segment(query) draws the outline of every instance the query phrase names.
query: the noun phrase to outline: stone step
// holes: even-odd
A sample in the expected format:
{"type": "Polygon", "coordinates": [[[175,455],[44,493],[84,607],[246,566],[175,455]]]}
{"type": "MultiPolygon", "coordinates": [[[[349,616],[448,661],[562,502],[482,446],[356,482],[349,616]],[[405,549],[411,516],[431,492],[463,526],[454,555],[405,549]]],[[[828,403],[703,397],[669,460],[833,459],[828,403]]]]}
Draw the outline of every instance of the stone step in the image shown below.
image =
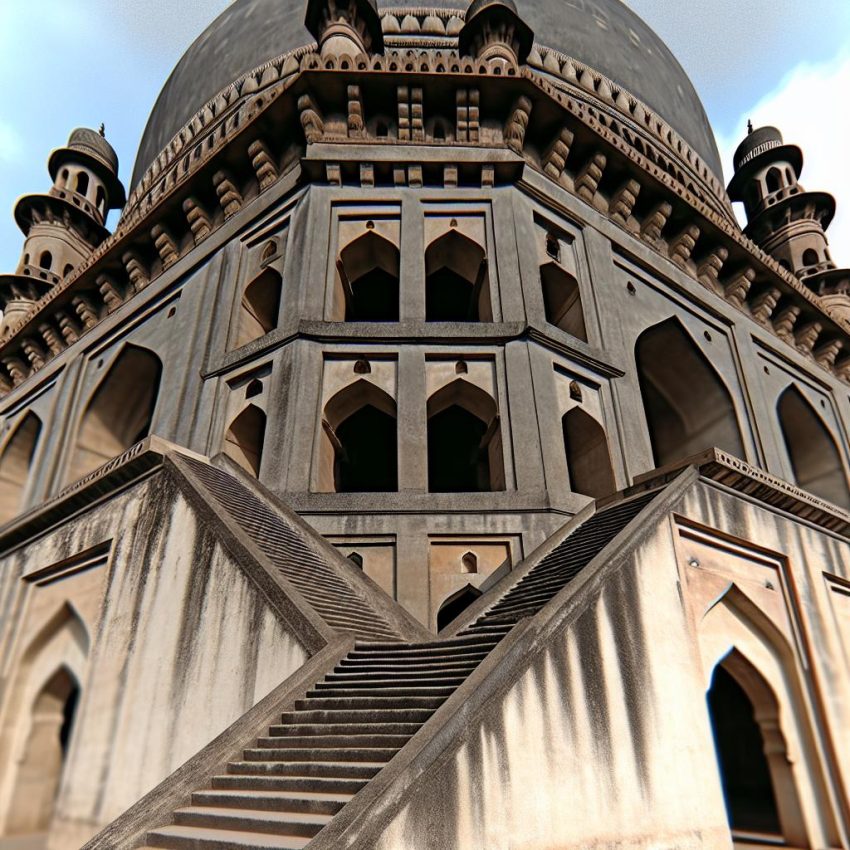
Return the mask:
{"type": "Polygon", "coordinates": [[[446,688],[455,689],[469,677],[465,672],[454,676],[410,675],[398,678],[375,675],[362,675],[324,680],[317,683],[314,687],[314,691],[323,691],[355,688],[359,690],[364,689],[380,689],[408,687],[417,689],[446,688]]]}
{"type": "Polygon", "coordinates": [[[319,814],[333,816],[352,798],[353,794],[328,793],[301,791],[296,793],[274,790],[246,789],[212,789],[192,793],[191,806],[208,806],[228,808],[246,808],[254,810],[271,810],[281,812],[293,812],[319,814]]]}
{"type": "Polygon", "coordinates": [[[311,841],[311,837],[261,835],[256,833],[232,830],[202,829],[186,826],[173,825],[155,830],[149,833],[147,839],[149,849],[166,848],[170,850],[242,850],[265,850],[265,848],[277,848],[277,850],[301,850],[311,841]]]}
{"type": "Polygon", "coordinates": [[[386,765],[385,761],[377,762],[365,761],[355,762],[323,761],[316,759],[308,762],[284,761],[257,761],[247,760],[231,762],[226,767],[228,775],[254,775],[344,779],[371,779],[386,765]]]}
{"type": "Polygon", "coordinates": [[[487,652],[458,656],[450,655],[441,660],[423,659],[401,659],[394,661],[350,659],[343,659],[334,669],[334,673],[344,673],[366,671],[411,672],[448,669],[475,669],[488,654],[487,652]]]}
{"type": "Polygon", "coordinates": [[[443,668],[428,668],[412,670],[397,670],[389,671],[373,670],[349,669],[344,672],[335,672],[325,676],[324,682],[332,682],[383,681],[391,678],[395,681],[424,680],[422,681],[443,679],[452,680],[467,678],[477,667],[477,663],[464,666],[447,666],[443,668]]]}
{"type": "Polygon", "coordinates": [[[332,815],[286,812],[274,812],[250,809],[198,806],[191,806],[179,809],[174,814],[174,824],[212,829],[246,831],[261,833],[269,833],[279,836],[313,837],[332,819],[332,815]]]}
{"type": "Polygon", "coordinates": [[[295,701],[296,710],[314,711],[319,710],[340,710],[355,709],[378,711],[385,709],[436,709],[445,702],[445,697],[439,696],[405,696],[386,693],[379,696],[334,696],[314,697],[295,701]]]}
{"type": "Polygon", "coordinates": [[[426,707],[376,708],[370,704],[362,708],[350,709],[339,709],[335,707],[328,709],[288,711],[281,714],[281,723],[285,725],[310,724],[351,724],[360,725],[366,723],[393,723],[398,722],[422,724],[434,714],[434,709],[426,707]]]}
{"type": "Polygon", "coordinates": [[[421,652],[434,651],[443,652],[447,650],[471,648],[481,641],[455,637],[444,640],[436,640],[419,643],[407,643],[395,644],[388,642],[357,642],[351,654],[364,654],[389,653],[394,654],[412,651],[421,652]]]}
{"type": "Polygon", "coordinates": [[[347,736],[371,734],[380,735],[401,735],[410,737],[421,727],[422,723],[414,722],[367,722],[365,717],[363,723],[291,723],[274,725],[269,728],[269,736],[295,738],[302,736],[326,735],[330,736],[343,735],[347,736]]]}
{"type": "Polygon", "coordinates": [[[365,698],[404,697],[448,697],[456,690],[456,686],[452,685],[438,686],[402,685],[390,683],[386,687],[376,688],[370,685],[359,687],[351,685],[329,683],[327,687],[320,687],[318,682],[317,686],[307,692],[308,699],[329,697],[352,698],[361,697],[365,698]]]}
{"type": "Polygon", "coordinates": [[[355,779],[312,777],[296,775],[290,776],[225,774],[213,777],[211,781],[212,790],[235,790],[276,791],[294,793],[298,795],[305,792],[312,793],[344,794],[353,796],[367,783],[367,779],[355,779]]]}
{"type": "Polygon", "coordinates": [[[410,735],[369,734],[361,731],[353,734],[337,735],[330,734],[273,736],[257,738],[257,744],[258,748],[275,749],[319,749],[341,747],[357,747],[400,748],[410,739],[410,735]]]}
{"type": "Polygon", "coordinates": [[[261,761],[295,763],[300,762],[368,762],[372,763],[389,761],[398,751],[399,747],[354,747],[350,748],[342,747],[322,748],[318,747],[300,748],[289,748],[285,747],[267,748],[256,747],[244,750],[242,758],[246,761],[261,761]]]}

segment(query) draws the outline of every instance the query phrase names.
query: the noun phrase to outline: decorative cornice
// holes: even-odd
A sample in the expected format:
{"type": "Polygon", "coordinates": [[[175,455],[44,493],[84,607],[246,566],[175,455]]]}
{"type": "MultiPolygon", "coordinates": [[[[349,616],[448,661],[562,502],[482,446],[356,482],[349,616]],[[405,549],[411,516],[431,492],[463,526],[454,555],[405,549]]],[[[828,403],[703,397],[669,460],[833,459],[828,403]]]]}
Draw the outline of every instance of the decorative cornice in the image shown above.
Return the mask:
{"type": "Polygon", "coordinates": [[[518,70],[440,50],[396,50],[390,47],[381,56],[323,57],[304,47],[241,78],[197,115],[164,151],[134,191],[116,232],[95,250],[91,257],[43,298],[0,347],[0,360],[11,377],[0,376],[0,396],[58,353],[51,344],[49,357],[29,357],[27,350],[39,352],[45,333],[70,345],[303,161],[311,178],[337,184],[422,186],[426,175],[449,187],[458,185],[457,146],[513,156],[511,163],[473,161],[482,187],[516,178],[515,164],[523,161],[603,214],[714,292],[838,377],[850,383],[850,323],[833,321],[815,294],[750,241],[688,178],[678,161],[635,125],[636,110],[627,120],[618,118],[604,86],[592,96],[587,86],[575,95],[549,73],[526,67],[518,70]],[[435,112],[405,123],[420,89],[413,80],[398,87],[398,114],[383,116],[399,127],[394,135],[374,135],[376,115],[363,115],[364,103],[385,102],[387,97],[365,100],[361,90],[390,76],[393,83],[408,77],[442,77],[455,91],[450,100],[428,108],[435,112]],[[357,162],[322,160],[303,152],[326,147],[357,146],[357,162]],[[425,128],[429,118],[438,118],[452,127],[450,136],[434,139],[425,128]],[[345,75],[350,85],[322,86],[321,79],[326,74],[345,75]],[[486,133],[479,90],[485,85],[499,91],[486,101],[486,133]]]}

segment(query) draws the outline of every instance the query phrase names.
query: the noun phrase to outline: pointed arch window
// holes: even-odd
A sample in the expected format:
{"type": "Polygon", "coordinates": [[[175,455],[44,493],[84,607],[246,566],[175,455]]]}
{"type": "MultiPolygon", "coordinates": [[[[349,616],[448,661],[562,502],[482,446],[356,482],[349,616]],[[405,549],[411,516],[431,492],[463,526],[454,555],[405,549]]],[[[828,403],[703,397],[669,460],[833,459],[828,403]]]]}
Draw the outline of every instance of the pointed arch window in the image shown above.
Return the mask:
{"type": "Polygon", "coordinates": [[[489,322],[493,320],[490,293],[488,265],[485,249],[473,240],[455,230],[451,230],[435,240],[428,247],[425,255],[426,275],[426,321],[458,321],[489,322]]]}
{"type": "Polygon", "coordinates": [[[373,230],[369,230],[349,244],[342,250],[337,261],[336,317],[348,321],[393,322],[399,321],[399,290],[400,254],[397,246],[373,230]]]}
{"type": "Polygon", "coordinates": [[[488,393],[466,380],[458,379],[436,392],[428,401],[428,479],[430,492],[487,492],[505,490],[505,475],[500,421],[495,401],[488,393]]]}
{"type": "Polygon", "coordinates": [[[471,585],[469,585],[450,595],[441,605],[437,614],[437,630],[441,631],[449,625],[456,619],[482,595],[481,591],[471,585]]]}
{"type": "Polygon", "coordinates": [[[241,300],[238,329],[235,348],[241,347],[269,333],[277,327],[279,318],[282,284],[282,277],[276,269],[268,267],[264,270],[245,287],[241,300]]]}
{"type": "Polygon", "coordinates": [[[33,412],[28,412],[15,429],[0,453],[0,525],[12,519],[19,513],[23,503],[35,453],[42,428],[41,420],[33,412]]]}
{"type": "Polygon", "coordinates": [[[128,344],[115,360],[92,396],[81,419],[76,443],[69,468],[67,483],[77,480],[128,449],[148,435],[157,401],[162,371],[161,361],[153,352],[128,344]]]}
{"type": "Polygon", "coordinates": [[[712,447],[719,448],[744,459],[743,443],[731,395],[715,369],[677,319],[669,319],[644,331],[637,340],[635,354],[639,383],[656,466],[660,467],[712,447]]]}
{"type": "Polygon", "coordinates": [[[790,385],[780,397],[777,406],[778,418],[796,483],[802,488],[839,506],[850,509],[850,491],[838,448],[827,427],[814,408],[796,386],[790,385]]]}
{"type": "Polygon", "coordinates": [[[266,426],[266,414],[258,407],[252,404],[242,411],[233,421],[227,431],[225,438],[224,453],[254,476],[259,477],[265,438],[266,426]]]}
{"type": "Polygon", "coordinates": [[[397,436],[396,403],[387,393],[369,381],[361,379],[336,394],[325,406],[319,472],[319,487],[322,492],[395,492],[398,488],[397,436]]]}
{"type": "Polygon", "coordinates": [[[89,186],[89,175],[85,172],[82,171],[77,174],[75,186],[75,190],[78,194],[85,195],[87,194],[89,186]]]}
{"type": "Polygon", "coordinates": [[[574,492],[594,498],[599,498],[612,494],[616,489],[605,429],[580,407],[574,407],[562,417],[562,430],[570,484],[570,489],[574,492]]]}
{"type": "Polygon", "coordinates": [[[548,263],[540,267],[540,274],[546,321],[577,338],[583,341],[588,341],[578,281],[557,263],[548,263]]]}

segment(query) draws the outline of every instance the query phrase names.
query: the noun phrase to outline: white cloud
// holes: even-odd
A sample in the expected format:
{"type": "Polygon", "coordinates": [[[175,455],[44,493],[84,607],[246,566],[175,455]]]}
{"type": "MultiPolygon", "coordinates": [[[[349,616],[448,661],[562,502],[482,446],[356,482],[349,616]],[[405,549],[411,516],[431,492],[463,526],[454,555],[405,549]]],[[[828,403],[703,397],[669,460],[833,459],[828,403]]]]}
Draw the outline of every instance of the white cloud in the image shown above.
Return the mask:
{"type": "Polygon", "coordinates": [[[850,165],[847,158],[847,140],[850,136],[850,112],[845,105],[845,92],[850,91],[850,53],[845,53],[836,59],[822,63],[802,63],[792,70],[777,88],[753,105],[751,109],[741,116],[734,136],[718,135],[718,142],[727,179],[731,176],[733,152],[746,133],[746,121],[751,119],[755,127],[771,125],[780,129],[786,142],[799,145],[804,152],[804,167],[800,180],[805,189],[827,191],[837,198],[838,212],[827,233],[833,255],[840,266],[850,266],[850,165]]]}

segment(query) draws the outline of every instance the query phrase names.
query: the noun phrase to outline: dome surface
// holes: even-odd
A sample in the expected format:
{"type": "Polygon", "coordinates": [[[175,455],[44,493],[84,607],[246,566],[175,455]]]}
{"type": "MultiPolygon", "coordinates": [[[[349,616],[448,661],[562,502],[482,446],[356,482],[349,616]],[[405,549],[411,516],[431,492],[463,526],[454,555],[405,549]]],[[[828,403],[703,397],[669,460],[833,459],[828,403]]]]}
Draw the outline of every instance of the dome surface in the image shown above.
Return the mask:
{"type": "MultiPolygon", "coordinates": [[[[723,174],[711,127],[697,93],[684,70],[661,39],[621,0],[516,0],[519,13],[534,31],[536,42],[562,52],[598,70],[651,107],[680,133],[718,177],[723,174]]],[[[233,81],[271,59],[313,41],[304,26],[305,0],[235,0],[188,49],[173,71],[156,101],[142,138],[131,184],[136,185],[149,165],[198,110],[233,81]]],[[[417,2],[382,3],[382,8],[410,7],[465,8],[464,0],[428,0],[417,2]]]]}

